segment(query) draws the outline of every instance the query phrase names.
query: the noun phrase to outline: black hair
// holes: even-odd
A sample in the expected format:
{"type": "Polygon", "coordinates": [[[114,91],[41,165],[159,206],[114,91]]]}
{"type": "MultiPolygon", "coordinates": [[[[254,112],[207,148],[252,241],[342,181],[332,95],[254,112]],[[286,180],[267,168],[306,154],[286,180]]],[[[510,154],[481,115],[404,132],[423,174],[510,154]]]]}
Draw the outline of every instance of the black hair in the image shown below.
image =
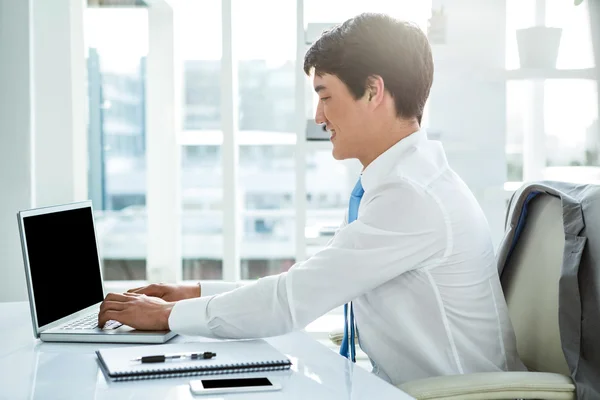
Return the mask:
{"type": "Polygon", "coordinates": [[[383,79],[385,88],[394,98],[397,116],[405,118],[416,117],[420,123],[433,80],[434,65],[430,44],[424,32],[414,23],[398,20],[384,14],[372,13],[363,13],[325,32],[310,48],[304,57],[304,71],[308,76],[313,69],[316,75],[332,74],[336,76],[345,84],[357,100],[364,95],[368,85],[368,78],[377,75],[383,79]]]}

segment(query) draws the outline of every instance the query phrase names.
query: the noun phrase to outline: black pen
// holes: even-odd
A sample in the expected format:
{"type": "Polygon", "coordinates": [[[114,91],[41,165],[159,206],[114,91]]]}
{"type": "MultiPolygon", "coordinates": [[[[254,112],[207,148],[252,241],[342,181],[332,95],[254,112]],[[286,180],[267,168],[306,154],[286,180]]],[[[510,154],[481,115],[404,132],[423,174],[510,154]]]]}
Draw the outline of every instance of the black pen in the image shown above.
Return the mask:
{"type": "Polygon", "coordinates": [[[216,353],[210,352],[205,352],[201,353],[184,353],[165,355],[159,355],[145,356],[131,360],[143,363],[152,363],[165,362],[166,360],[188,358],[193,360],[196,359],[210,359],[216,356],[216,353]]]}

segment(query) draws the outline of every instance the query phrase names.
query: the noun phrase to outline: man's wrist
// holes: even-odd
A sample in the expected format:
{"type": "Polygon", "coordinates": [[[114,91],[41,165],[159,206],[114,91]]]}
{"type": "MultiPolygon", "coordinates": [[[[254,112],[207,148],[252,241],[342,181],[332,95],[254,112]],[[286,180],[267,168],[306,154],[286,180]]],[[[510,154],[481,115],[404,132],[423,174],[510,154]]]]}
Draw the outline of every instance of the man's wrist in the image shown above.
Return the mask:
{"type": "Polygon", "coordinates": [[[201,292],[200,283],[196,283],[198,284],[188,284],[184,286],[181,295],[182,293],[182,298],[180,299],[190,299],[197,298],[201,296],[201,292]]]}
{"type": "Polygon", "coordinates": [[[170,330],[169,320],[172,310],[176,303],[177,302],[167,302],[165,306],[165,314],[164,321],[165,321],[164,325],[165,325],[167,330],[170,330]]]}

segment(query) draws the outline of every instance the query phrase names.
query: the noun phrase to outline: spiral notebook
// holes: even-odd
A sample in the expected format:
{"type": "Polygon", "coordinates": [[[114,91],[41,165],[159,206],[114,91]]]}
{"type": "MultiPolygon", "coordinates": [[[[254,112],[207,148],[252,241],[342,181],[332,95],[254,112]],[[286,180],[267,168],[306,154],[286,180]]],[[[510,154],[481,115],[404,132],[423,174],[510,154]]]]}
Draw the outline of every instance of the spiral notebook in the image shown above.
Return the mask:
{"type": "Polygon", "coordinates": [[[171,343],[172,344],[103,348],[97,350],[96,354],[102,368],[111,381],[120,381],[222,374],[269,371],[290,369],[292,363],[288,358],[264,340],[258,339],[254,340],[171,343]],[[202,353],[209,351],[217,354],[213,359],[191,359],[169,360],[157,363],[143,363],[133,360],[143,356],[176,354],[183,353],[202,353]]]}

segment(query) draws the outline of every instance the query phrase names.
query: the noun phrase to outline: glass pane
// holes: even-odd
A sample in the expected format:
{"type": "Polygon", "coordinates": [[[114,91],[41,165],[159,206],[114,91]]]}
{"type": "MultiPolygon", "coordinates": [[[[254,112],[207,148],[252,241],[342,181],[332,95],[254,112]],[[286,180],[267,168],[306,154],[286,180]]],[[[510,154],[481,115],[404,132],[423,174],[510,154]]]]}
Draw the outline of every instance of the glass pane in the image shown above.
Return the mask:
{"type": "Polygon", "coordinates": [[[234,46],[237,52],[239,93],[239,183],[243,204],[243,229],[241,241],[241,279],[254,279],[285,271],[295,263],[295,225],[294,221],[295,167],[294,149],[295,139],[295,100],[296,4],[292,1],[268,0],[247,1],[243,0],[233,0],[233,34],[234,46]]]}
{"type": "Polygon", "coordinates": [[[239,131],[248,131],[295,132],[295,97],[296,7],[294,1],[263,0],[252,1],[240,0],[233,0],[234,8],[234,44],[238,58],[239,90],[239,131]],[[277,18],[270,17],[277,14],[277,18]],[[268,14],[262,11],[269,10],[268,14]]]}
{"type": "Polygon", "coordinates": [[[287,270],[295,263],[295,213],[294,204],[295,182],[295,168],[294,145],[240,145],[239,166],[240,164],[239,179],[243,205],[243,229],[241,247],[242,264],[241,275],[242,279],[253,279],[287,270]]]}
{"type": "Polygon", "coordinates": [[[306,173],[307,199],[307,215],[305,232],[307,247],[307,255],[311,256],[323,248],[332,237],[344,220],[347,211],[350,194],[359,176],[360,170],[360,164],[355,160],[336,161],[331,154],[331,149],[312,149],[307,152],[307,169],[306,173]]]}
{"type": "Polygon", "coordinates": [[[559,180],[571,179],[600,180],[600,168],[586,168],[600,166],[600,134],[598,126],[598,98],[596,81],[587,80],[547,80],[545,84],[545,105],[544,109],[545,121],[547,156],[547,163],[548,167],[545,172],[545,178],[559,180]]]}
{"type": "Polygon", "coordinates": [[[183,146],[181,155],[182,165],[182,237],[183,279],[190,280],[199,280],[222,279],[223,234],[222,179],[221,145],[189,145],[183,146]]]}
{"type": "Polygon", "coordinates": [[[535,0],[506,0],[506,56],[506,69],[518,69],[520,65],[516,35],[516,30],[530,27],[535,25],[535,0]]]}
{"type": "Polygon", "coordinates": [[[529,82],[521,81],[508,81],[506,87],[506,111],[507,115],[506,128],[506,151],[507,173],[507,181],[512,182],[521,182],[523,179],[523,159],[524,139],[526,130],[527,118],[526,114],[530,109],[527,103],[531,96],[531,92],[529,82]]]}
{"type": "Polygon", "coordinates": [[[589,68],[594,67],[594,63],[591,36],[590,25],[587,1],[578,6],[574,6],[572,1],[546,1],[546,24],[549,26],[562,27],[562,33],[557,62],[557,69],[572,69],[589,68]]]}
{"type": "Polygon", "coordinates": [[[182,126],[186,140],[181,150],[182,242],[182,252],[183,264],[182,277],[186,280],[205,280],[222,279],[223,237],[223,186],[221,152],[221,123],[220,76],[222,43],[221,36],[221,0],[180,0],[175,9],[176,46],[182,68],[182,105],[182,126]]]}
{"type": "Polygon", "coordinates": [[[85,39],[87,58],[89,171],[89,195],[94,205],[99,244],[104,270],[104,280],[145,279],[146,247],[146,216],[145,212],[146,192],[145,135],[145,61],[148,39],[147,12],[143,9],[104,9],[90,8],[85,11],[85,39]]]}
{"type": "Polygon", "coordinates": [[[184,130],[215,130],[221,128],[220,101],[220,77],[222,42],[221,37],[221,0],[181,0],[177,5],[175,19],[177,53],[183,59],[183,117],[182,125],[184,130]],[[203,40],[199,38],[210,38],[210,40],[203,40]]]}
{"type": "MultiPolygon", "coordinates": [[[[562,28],[562,32],[556,67],[560,69],[572,69],[589,68],[594,66],[590,27],[588,15],[588,7],[586,2],[574,7],[573,1],[546,1],[546,26],[562,28]]],[[[506,69],[519,69],[519,58],[516,37],[516,30],[530,27],[535,25],[535,0],[507,0],[506,31],[506,69]]]]}

